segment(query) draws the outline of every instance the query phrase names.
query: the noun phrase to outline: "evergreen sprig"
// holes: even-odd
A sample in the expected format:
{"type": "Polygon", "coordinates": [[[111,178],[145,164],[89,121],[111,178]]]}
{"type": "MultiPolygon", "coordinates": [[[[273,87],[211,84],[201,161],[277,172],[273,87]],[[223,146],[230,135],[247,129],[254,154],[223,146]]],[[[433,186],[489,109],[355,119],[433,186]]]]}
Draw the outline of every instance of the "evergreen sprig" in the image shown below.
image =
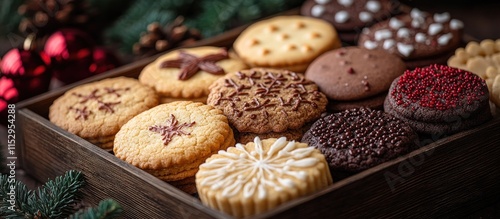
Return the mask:
{"type": "Polygon", "coordinates": [[[104,199],[106,200],[102,200],[96,208],[89,208],[85,210],[79,211],[70,216],[70,219],[109,219],[118,218],[122,212],[123,210],[121,206],[115,201],[111,199],[104,199]]]}
{"type": "Polygon", "coordinates": [[[0,177],[0,183],[1,187],[0,196],[1,215],[7,218],[16,218],[20,217],[29,218],[67,218],[73,211],[73,207],[80,198],[80,194],[79,190],[83,187],[85,183],[84,178],[81,172],[71,170],[65,173],[65,175],[57,177],[54,181],[49,181],[43,186],[34,191],[30,191],[25,184],[21,182],[2,174],[0,177]],[[13,190],[15,194],[15,204],[13,208],[9,201],[13,190]]]}
{"type": "Polygon", "coordinates": [[[62,176],[57,177],[53,180],[50,180],[41,187],[33,191],[28,189],[25,184],[5,174],[0,174],[0,218],[7,218],[48,219],[68,218],[77,219],[111,219],[118,218],[123,210],[119,203],[111,199],[107,199],[100,202],[96,208],[90,208],[74,213],[74,208],[81,197],[81,193],[80,189],[85,185],[85,180],[83,174],[78,171],[70,170],[62,176]],[[12,199],[16,203],[10,203],[12,199]]]}

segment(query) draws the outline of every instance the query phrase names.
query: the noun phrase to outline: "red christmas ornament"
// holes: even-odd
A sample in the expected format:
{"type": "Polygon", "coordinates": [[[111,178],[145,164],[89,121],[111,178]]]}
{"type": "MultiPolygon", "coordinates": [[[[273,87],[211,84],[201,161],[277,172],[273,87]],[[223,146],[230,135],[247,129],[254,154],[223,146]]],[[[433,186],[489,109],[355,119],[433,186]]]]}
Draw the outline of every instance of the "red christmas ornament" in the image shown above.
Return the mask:
{"type": "Polygon", "coordinates": [[[0,114],[1,118],[0,123],[4,125],[8,124],[7,123],[7,120],[8,104],[12,104],[17,102],[18,100],[19,94],[17,89],[14,85],[14,83],[12,79],[5,77],[0,77],[0,114]]]}
{"type": "Polygon", "coordinates": [[[119,66],[120,62],[118,58],[111,52],[103,48],[97,47],[93,50],[93,61],[89,67],[89,71],[93,74],[99,74],[115,68],[119,66]]]}
{"type": "Polygon", "coordinates": [[[72,83],[88,77],[92,75],[88,68],[93,63],[93,55],[92,53],[94,44],[89,36],[84,32],[74,29],[63,29],[56,32],[48,38],[45,44],[44,51],[50,56],[53,61],[53,69],[55,77],[64,83],[72,83]]]}
{"type": "Polygon", "coordinates": [[[23,100],[30,97],[46,92],[49,88],[51,77],[51,72],[49,68],[50,62],[50,58],[43,52],[39,53],[32,51],[14,48],[5,54],[0,64],[0,68],[2,75],[13,80],[12,81],[19,92],[19,100],[23,100]]]}

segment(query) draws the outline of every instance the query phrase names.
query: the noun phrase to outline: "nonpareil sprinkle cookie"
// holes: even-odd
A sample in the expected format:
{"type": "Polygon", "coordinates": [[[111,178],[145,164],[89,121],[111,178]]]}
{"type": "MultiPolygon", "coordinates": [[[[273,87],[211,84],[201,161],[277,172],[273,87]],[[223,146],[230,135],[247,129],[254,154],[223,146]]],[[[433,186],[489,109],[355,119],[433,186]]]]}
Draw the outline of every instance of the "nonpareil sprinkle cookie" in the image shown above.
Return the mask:
{"type": "Polygon", "coordinates": [[[279,16],[273,18],[257,22],[253,24],[243,31],[234,42],[233,46],[238,55],[249,65],[253,67],[279,68],[299,72],[304,72],[310,62],[323,53],[332,49],[339,48],[341,44],[336,31],[328,22],[319,19],[301,16],[279,16]]]}
{"type": "Polygon", "coordinates": [[[418,137],[409,125],[391,115],[379,110],[372,110],[368,108],[356,108],[332,114],[321,118],[313,124],[310,130],[304,134],[302,141],[309,144],[309,146],[319,149],[325,156],[332,172],[338,171],[344,173],[355,173],[372,167],[407,153],[411,150],[416,148],[418,137]]]}
{"type": "Polygon", "coordinates": [[[65,94],[54,101],[49,110],[49,120],[58,126],[91,142],[105,149],[109,149],[113,148],[113,142],[115,135],[119,130],[127,121],[136,115],[157,105],[158,105],[159,99],[154,90],[140,83],[135,79],[122,77],[106,79],[78,86],[72,89],[68,90],[65,94]]]}
{"type": "Polygon", "coordinates": [[[413,127],[417,132],[427,134],[440,136],[455,133],[473,127],[488,121],[492,117],[489,104],[489,94],[487,86],[484,80],[472,73],[463,70],[441,65],[433,65],[423,68],[417,68],[412,71],[408,70],[401,76],[394,80],[392,84],[384,104],[384,110],[398,118],[405,121],[413,127]]]}

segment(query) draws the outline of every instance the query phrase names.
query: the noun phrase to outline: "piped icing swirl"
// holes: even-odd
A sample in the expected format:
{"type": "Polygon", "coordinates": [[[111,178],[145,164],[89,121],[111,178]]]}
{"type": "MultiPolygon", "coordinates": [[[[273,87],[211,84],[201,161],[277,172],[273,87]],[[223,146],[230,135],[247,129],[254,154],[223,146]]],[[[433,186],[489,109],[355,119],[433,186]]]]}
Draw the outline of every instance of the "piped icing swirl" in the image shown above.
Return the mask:
{"type": "Polygon", "coordinates": [[[196,181],[198,192],[203,203],[219,209],[220,206],[226,206],[223,211],[237,217],[247,216],[258,213],[292,199],[318,190],[327,186],[332,182],[327,163],[324,156],[318,150],[303,143],[292,141],[287,141],[285,137],[277,139],[266,139],[261,141],[257,136],[254,141],[245,145],[239,144],[224,151],[219,152],[206,160],[204,164],[200,165],[200,169],[196,176],[196,181]],[[243,207],[247,210],[255,210],[255,212],[242,212],[234,208],[243,207]]]}

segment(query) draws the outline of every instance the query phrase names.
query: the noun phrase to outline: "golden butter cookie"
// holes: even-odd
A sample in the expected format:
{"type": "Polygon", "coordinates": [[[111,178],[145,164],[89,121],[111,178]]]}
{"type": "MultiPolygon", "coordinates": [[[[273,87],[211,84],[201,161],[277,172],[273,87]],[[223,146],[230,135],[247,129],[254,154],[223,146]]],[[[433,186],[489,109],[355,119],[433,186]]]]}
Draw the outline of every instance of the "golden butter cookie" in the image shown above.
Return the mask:
{"type": "Polygon", "coordinates": [[[233,44],[234,49],[237,53],[245,62],[251,66],[259,67],[282,68],[294,71],[301,72],[305,71],[310,62],[323,53],[332,49],[339,48],[341,44],[336,31],[330,23],[319,19],[301,16],[279,16],[274,18],[261,21],[253,24],[243,31],[233,44]]]}
{"type": "Polygon", "coordinates": [[[113,147],[113,141],[115,135],[123,124],[136,115],[157,105],[159,100],[153,89],[143,85],[133,78],[120,77],[116,78],[107,79],[78,86],[66,92],[65,94],[54,101],[49,110],[49,120],[58,126],[91,142],[105,149],[109,149],[113,147]]]}
{"type": "Polygon", "coordinates": [[[223,150],[235,143],[233,133],[228,124],[227,119],[220,110],[199,102],[183,101],[179,101],[160,105],[138,115],[125,124],[117,134],[114,143],[114,152],[117,157],[167,182],[178,182],[193,176],[198,171],[198,167],[207,158],[219,150],[223,150]]]}
{"type": "Polygon", "coordinates": [[[214,47],[197,47],[195,48],[188,48],[176,50],[168,53],[160,57],[152,63],[146,66],[142,71],[139,77],[139,81],[144,84],[155,89],[160,97],[161,104],[173,101],[187,100],[205,102],[210,84],[227,73],[247,68],[243,61],[230,54],[224,48],[214,47]]]}
{"type": "Polygon", "coordinates": [[[246,217],[265,212],[286,202],[320,190],[331,184],[332,180],[325,157],[320,151],[305,144],[293,141],[288,141],[284,138],[260,140],[257,136],[254,141],[244,145],[239,143],[234,147],[230,147],[225,151],[221,151],[207,159],[205,163],[200,166],[200,170],[196,175],[196,186],[201,200],[204,204],[238,218],[246,217]]]}
{"type": "Polygon", "coordinates": [[[230,124],[240,132],[250,132],[258,134],[273,132],[282,132],[300,128],[307,123],[315,120],[326,110],[327,98],[312,81],[305,79],[304,75],[286,70],[255,68],[256,69],[244,70],[235,73],[229,74],[213,83],[210,89],[210,93],[208,99],[208,104],[222,110],[228,118],[230,124]]]}

